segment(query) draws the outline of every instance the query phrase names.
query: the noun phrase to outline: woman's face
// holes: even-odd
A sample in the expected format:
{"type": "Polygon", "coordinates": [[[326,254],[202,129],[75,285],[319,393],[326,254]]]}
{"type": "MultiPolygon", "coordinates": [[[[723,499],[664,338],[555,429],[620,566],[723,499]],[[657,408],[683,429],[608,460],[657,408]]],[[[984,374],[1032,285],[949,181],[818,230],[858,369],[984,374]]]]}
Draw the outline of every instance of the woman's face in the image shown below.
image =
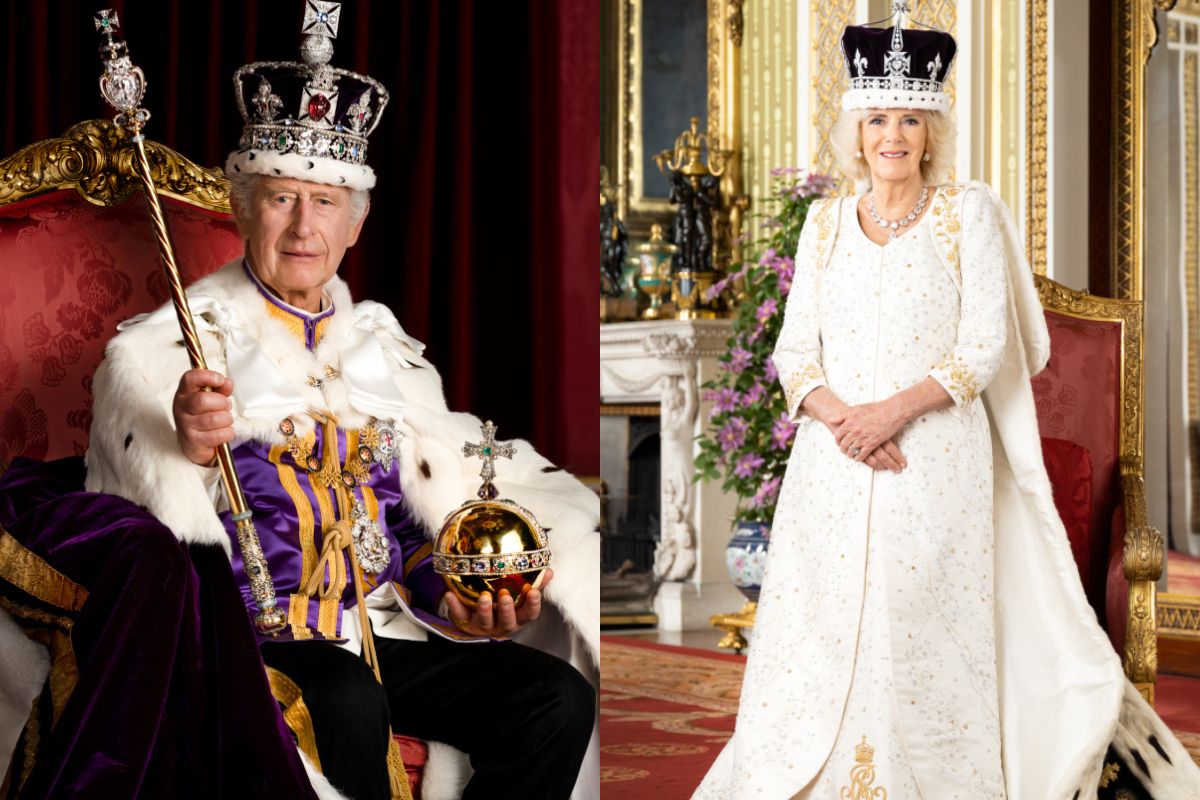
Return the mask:
{"type": "Polygon", "coordinates": [[[873,184],[882,181],[907,181],[918,175],[925,148],[928,130],[925,113],[919,110],[903,109],[880,109],[869,111],[861,124],[862,151],[871,173],[873,184]]]}

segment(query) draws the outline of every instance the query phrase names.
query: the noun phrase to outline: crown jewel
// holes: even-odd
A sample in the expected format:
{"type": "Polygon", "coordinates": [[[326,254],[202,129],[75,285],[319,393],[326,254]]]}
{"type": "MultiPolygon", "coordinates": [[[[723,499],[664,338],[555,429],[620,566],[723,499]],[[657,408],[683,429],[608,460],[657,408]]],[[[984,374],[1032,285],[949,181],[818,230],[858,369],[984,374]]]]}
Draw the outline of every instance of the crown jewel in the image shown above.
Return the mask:
{"type": "Polygon", "coordinates": [[[239,68],[234,76],[236,99],[245,124],[238,148],[227,161],[226,171],[282,175],[357,189],[370,189],[374,184],[374,172],[366,165],[367,137],[373,132],[390,97],[386,89],[372,78],[330,65],[340,18],[340,3],[323,0],[305,0],[299,62],[255,62],[239,68]]]}
{"type": "Polygon", "coordinates": [[[892,108],[921,108],[940,111],[949,110],[949,97],[943,90],[956,50],[956,45],[952,35],[913,20],[916,27],[904,28],[910,5],[903,0],[893,0],[891,17],[861,26],[848,26],[843,34],[842,49],[850,79],[850,88],[843,96],[843,109],[892,108]],[[892,27],[884,29],[870,27],[878,22],[894,21],[892,27]]]}

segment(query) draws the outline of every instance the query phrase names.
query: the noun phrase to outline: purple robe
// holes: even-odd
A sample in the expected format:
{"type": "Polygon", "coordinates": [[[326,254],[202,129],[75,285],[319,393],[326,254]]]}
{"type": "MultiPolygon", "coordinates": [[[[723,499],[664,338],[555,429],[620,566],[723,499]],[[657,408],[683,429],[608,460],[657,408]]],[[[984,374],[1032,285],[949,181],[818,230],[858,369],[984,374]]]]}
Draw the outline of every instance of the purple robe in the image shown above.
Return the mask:
{"type": "MultiPolygon", "coordinates": [[[[286,449],[248,440],[232,448],[234,460],[275,588],[278,604],[289,615],[289,628],[276,639],[338,639],[343,611],[355,608],[356,595],[348,553],[343,554],[348,580],[339,600],[333,602],[299,596],[308,577],[304,572],[305,550],[310,561],[320,555],[324,542],[323,532],[337,520],[338,507],[335,493],[286,449]],[[312,521],[302,525],[301,515],[312,521]]],[[[385,534],[391,561],[381,573],[364,575],[364,596],[391,582],[404,609],[418,625],[443,637],[458,640],[475,640],[436,613],[447,585],[433,569],[432,546],[422,527],[404,505],[397,461],[386,466],[376,461],[366,464],[368,479],[356,481],[350,492],[373,515],[385,534]]],[[[284,303],[268,291],[247,267],[247,277],[256,284],[270,315],[303,340],[310,351],[316,347],[334,310],[330,302],[316,315],[284,303]]],[[[257,610],[245,571],[231,513],[227,510],[220,515],[233,545],[233,570],[246,605],[252,614],[257,610]]],[[[357,458],[357,453],[347,453],[348,431],[338,429],[336,464],[357,458]]],[[[323,463],[327,453],[319,424],[310,454],[323,463]]]]}
{"type": "Polygon", "coordinates": [[[5,552],[20,554],[0,564],[0,598],[9,614],[38,642],[60,630],[69,634],[69,649],[51,670],[30,724],[18,742],[10,772],[13,794],[23,775],[20,798],[154,798],[315,797],[291,736],[271,695],[251,625],[238,596],[229,561],[219,547],[181,544],[172,532],[144,510],[117,496],[83,492],[83,459],[74,457],[46,463],[17,458],[0,479],[0,537],[11,537],[5,552]],[[53,595],[28,589],[39,584],[72,588],[53,595]]]}

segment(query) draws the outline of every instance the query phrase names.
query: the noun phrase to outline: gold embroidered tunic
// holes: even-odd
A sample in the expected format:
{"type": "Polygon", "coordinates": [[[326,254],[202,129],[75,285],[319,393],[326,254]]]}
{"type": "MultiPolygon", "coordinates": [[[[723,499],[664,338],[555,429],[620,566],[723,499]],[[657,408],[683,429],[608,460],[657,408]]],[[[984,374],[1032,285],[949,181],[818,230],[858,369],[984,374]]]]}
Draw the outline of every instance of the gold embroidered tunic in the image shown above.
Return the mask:
{"type": "Polygon", "coordinates": [[[1006,265],[999,221],[987,199],[956,185],[937,188],[926,216],[885,247],[868,240],[857,219],[856,197],[821,201],[813,206],[797,253],[795,277],[774,359],[798,429],[777,509],[735,735],[697,792],[697,798],[839,798],[849,787],[863,737],[873,749],[874,787],[885,787],[889,798],[1004,798],[993,613],[992,451],[988,417],[978,396],[1002,362],[1007,327],[1006,265]],[[850,406],[883,400],[928,376],[941,382],[956,404],[911,421],[895,438],[909,465],[902,473],[877,472],[844,456],[827,427],[798,410],[809,391],[824,384],[850,406]]]}

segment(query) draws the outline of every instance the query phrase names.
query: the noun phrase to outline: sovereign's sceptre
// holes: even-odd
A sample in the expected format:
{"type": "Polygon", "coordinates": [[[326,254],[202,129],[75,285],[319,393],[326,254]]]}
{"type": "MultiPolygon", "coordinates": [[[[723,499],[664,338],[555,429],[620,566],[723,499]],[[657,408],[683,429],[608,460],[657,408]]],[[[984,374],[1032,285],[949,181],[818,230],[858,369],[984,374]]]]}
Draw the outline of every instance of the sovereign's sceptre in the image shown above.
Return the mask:
{"type": "MultiPolygon", "coordinates": [[[[140,105],[146,88],[144,73],[130,61],[126,43],[116,36],[119,26],[117,14],[111,10],[102,10],[94,18],[96,28],[103,39],[99,50],[105,69],[99,81],[103,98],[119,112],[113,122],[130,136],[134,151],[134,168],[143,185],[165,275],[192,368],[207,369],[206,364],[177,266],[172,245],[146,153],[142,131],[151,114],[140,105]]],[[[286,615],[277,605],[274,585],[234,465],[229,444],[223,444],[216,449],[223,485],[236,526],[239,545],[258,611],[254,614],[254,624],[261,633],[275,635],[285,627],[286,615]]]]}

